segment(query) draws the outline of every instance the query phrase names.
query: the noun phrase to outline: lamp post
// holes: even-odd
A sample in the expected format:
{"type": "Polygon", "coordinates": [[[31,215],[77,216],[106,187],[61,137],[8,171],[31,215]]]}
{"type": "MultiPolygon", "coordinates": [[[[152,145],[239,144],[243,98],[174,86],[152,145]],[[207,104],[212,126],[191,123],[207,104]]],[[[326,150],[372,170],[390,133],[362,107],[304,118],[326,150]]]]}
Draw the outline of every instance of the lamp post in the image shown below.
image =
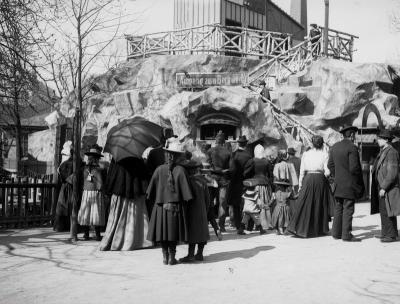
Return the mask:
{"type": "Polygon", "coordinates": [[[324,0],[325,4],[325,19],[324,34],[323,32],[324,38],[324,53],[327,58],[328,55],[328,43],[329,37],[328,37],[329,19],[329,0],[324,0]]]}

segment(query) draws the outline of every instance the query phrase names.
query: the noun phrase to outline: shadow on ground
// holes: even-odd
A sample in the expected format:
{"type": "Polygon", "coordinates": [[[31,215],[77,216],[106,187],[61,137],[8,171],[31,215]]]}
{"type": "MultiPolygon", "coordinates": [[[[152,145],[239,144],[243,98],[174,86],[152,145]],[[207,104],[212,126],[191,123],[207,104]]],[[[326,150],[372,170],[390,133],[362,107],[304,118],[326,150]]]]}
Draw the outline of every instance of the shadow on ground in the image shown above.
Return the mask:
{"type": "Polygon", "coordinates": [[[248,259],[253,257],[261,252],[271,250],[275,248],[274,246],[259,246],[254,248],[241,250],[214,253],[209,255],[205,257],[205,261],[202,263],[212,263],[230,260],[237,258],[239,258],[248,259]]]}
{"type": "Polygon", "coordinates": [[[353,226],[353,231],[359,230],[366,231],[356,235],[357,237],[363,239],[361,240],[367,239],[374,238],[375,235],[379,235],[381,231],[378,225],[371,225],[367,226],[353,226]],[[376,229],[377,228],[379,229],[376,229]]]}
{"type": "Polygon", "coordinates": [[[70,244],[69,240],[66,237],[66,233],[62,233],[51,231],[45,232],[38,230],[38,231],[27,229],[21,230],[2,230],[0,234],[0,244],[8,248],[8,250],[13,250],[14,248],[13,244],[17,245],[21,245],[29,247],[32,246],[36,247],[41,244],[46,243],[59,243],[70,244]]]}

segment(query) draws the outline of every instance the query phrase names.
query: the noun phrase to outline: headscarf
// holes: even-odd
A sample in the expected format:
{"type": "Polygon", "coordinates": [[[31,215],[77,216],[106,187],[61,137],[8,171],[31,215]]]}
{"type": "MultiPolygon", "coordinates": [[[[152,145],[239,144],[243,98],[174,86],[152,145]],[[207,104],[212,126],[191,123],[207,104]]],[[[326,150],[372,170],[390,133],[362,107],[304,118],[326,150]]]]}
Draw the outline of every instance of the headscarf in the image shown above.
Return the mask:
{"type": "Polygon", "coordinates": [[[254,151],[254,157],[258,159],[260,159],[264,158],[264,149],[262,145],[260,144],[259,144],[255,146],[254,151]]]}

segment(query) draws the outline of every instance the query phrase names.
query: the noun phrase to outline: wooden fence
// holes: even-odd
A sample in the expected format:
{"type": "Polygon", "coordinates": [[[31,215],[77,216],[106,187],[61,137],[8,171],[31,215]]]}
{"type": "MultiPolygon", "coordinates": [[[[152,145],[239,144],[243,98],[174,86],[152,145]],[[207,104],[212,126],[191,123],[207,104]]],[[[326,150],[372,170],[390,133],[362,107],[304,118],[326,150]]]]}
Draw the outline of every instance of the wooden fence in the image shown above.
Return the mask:
{"type": "Polygon", "coordinates": [[[189,28],[171,31],[155,33],[138,36],[126,35],[128,59],[141,58],[151,55],[157,55],[198,54],[207,54],[212,53],[224,55],[249,56],[253,56],[257,58],[265,58],[282,53],[289,49],[292,43],[292,38],[290,34],[230,26],[223,26],[219,24],[211,24],[189,28]]]}
{"type": "Polygon", "coordinates": [[[34,178],[0,179],[0,227],[4,228],[11,227],[25,227],[35,225],[49,224],[53,217],[53,205],[56,199],[56,183],[53,182],[53,176],[50,175],[39,178],[34,178]]]}

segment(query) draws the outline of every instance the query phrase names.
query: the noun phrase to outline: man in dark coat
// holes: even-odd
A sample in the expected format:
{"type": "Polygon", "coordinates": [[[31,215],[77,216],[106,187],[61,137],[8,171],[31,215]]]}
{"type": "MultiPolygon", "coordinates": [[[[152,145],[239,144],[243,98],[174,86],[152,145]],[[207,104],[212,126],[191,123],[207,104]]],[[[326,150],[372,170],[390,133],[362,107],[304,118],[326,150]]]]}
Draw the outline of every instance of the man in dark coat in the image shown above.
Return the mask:
{"type": "Polygon", "coordinates": [[[328,167],[334,179],[335,186],[334,195],[336,199],[333,224],[332,229],[332,236],[336,239],[341,239],[344,241],[353,241],[351,242],[362,241],[356,238],[351,234],[352,226],[352,218],[354,211],[355,200],[362,197],[365,189],[363,179],[361,166],[358,149],[354,144],[355,134],[359,128],[352,126],[345,126],[340,131],[343,135],[344,139],[334,145],[331,149],[328,163],[328,167]]]}
{"type": "Polygon", "coordinates": [[[218,224],[221,232],[225,232],[225,221],[227,213],[226,193],[228,185],[227,172],[225,172],[229,170],[229,166],[231,154],[225,146],[225,134],[220,131],[217,135],[215,139],[216,146],[210,149],[207,154],[209,163],[213,171],[212,177],[217,181],[218,187],[212,194],[211,201],[213,201],[216,197],[218,204],[218,224]]]}
{"type": "Polygon", "coordinates": [[[392,147],[390,143],[393,137],[388,130],[382,130],[378,135],[378,143],[381,149],[379,154],[374,163],[373,168],[373,173],[371,193],[371,214],[380,213],[381,221],[381,235],[376,237],[381,238],[381,242],[395,242],[398,236],[397,220],[396,216],[400,215],[399,163],[399,153],[392,147]]]}
{"type": "Polygon", "coordinates": [[[241,230],[241,210],[243,190],[243,183],[244,179],[251,178],[254,174],[254,164],[253,159],[250,153],[246,150],[247,140],[246,136],[240,136],[238,140],[238,148],[233,154],[231,158],[230,163],[229,169],[231,178],[227,193],[227,201],[228,205],[232,205],[233,209],[234,220],[235,224],[238,234],[244,234],[241,230]]]}
{"type": "MultiPolygon", "coordinates": [[[[271,100],[270,94],[270,90],[269,89],[266,85],[266,83],[263,79],[260,83],[260,85],[262,89],[260,94],[265,98],[268,100],[271,100]]],[[[264,104],[266,101],[263,100],[264,104]]]]}
{"type": "Polygon", "coordinates": [[[310,32],[309,34],[311,43],[311,47],[313,50],[313,56],[316,57],[319,55],[320,51],[320,39],[321,33],[319,29],[318,28],[317,24],[310,24],[310,32]],[[315,49],[313,49],[314,47],[315,45],[315,49]]]}

